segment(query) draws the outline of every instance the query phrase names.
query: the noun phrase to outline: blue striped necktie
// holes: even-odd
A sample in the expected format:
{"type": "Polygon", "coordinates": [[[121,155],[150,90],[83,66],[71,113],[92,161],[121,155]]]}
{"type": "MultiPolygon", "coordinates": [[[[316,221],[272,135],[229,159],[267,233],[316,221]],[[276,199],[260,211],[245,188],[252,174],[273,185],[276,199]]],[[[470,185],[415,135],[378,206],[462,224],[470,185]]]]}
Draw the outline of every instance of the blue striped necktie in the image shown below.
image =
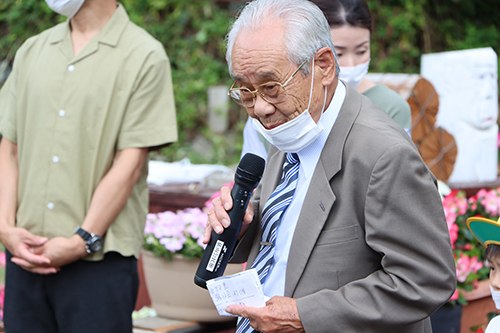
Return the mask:
{"type": "MultiPolygon", "coordinates": [[[[259,253],[252,266],[257,272],[262,285],[271,268],[274,254],[277,231],[282,215],[291,203],[297,185],[299,166],[299,159],[297,153],[287,153],[285,165],[284,163],[282,178],[280,182],[266,203],[263,209],[262,226],[262,241],[259,253]]],[[[254,329],[250,326],[249,319],[239,317],[238,320],[236,333],[245,333],[254,332],[254,329]]]]}

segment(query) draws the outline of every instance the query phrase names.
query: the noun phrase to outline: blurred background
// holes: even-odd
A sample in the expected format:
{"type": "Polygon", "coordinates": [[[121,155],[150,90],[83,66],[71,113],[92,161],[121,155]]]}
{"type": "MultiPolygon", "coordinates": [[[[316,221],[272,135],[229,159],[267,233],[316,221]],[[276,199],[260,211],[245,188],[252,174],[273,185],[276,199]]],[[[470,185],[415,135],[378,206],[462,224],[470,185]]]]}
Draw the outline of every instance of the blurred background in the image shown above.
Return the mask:
{"type": "MultiPolygon", "coordinates": [[[[121,0],[132,20],[163,43],[171,62],[180,138],[178,142],[154,155],[152,159],[170,162],[188,158],[193,163],[233,165],[239,161],[242,144],[242,132],[247,116],[245,110],[225,99],[225,94],[232,82],[224,59],[225,47],[224,38],[232,18],[244,3],[239,1],[134,0],[121,0]]],[[[420,73],[421,54],[486,47],[492,47],[496,53],[500,53],[500,31],[498,21],[500,10],[498,0],[469,1],[454,0],[367,0],[374,20],[374,27],[371,43],[372,59],[369,72],[382,73],[420,73]]],[[[0,0],[0,87],[8,74],[16,51],[26,39],[66,19],[51,11],[43,0],[0,0]]]]}

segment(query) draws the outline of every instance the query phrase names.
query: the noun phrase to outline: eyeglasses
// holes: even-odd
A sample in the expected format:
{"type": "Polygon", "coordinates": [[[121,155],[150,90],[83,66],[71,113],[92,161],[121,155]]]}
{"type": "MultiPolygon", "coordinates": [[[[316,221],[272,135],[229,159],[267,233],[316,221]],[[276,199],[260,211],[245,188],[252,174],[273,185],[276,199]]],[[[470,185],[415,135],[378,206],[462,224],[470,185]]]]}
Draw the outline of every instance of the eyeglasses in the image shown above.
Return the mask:
{"type": "Polygon", "coordinates": [[[229,91],[228,94],[235,102],[245,107],[249,108],[254,106],[256,101],[257,93],[266,101],[272,104],[276,104],[284,102],[287,96],[286,92],[285,87],[292,79],[296,74],[303,66],[307,62],[307,58],[297,69],[291,76],[284,84],[277,82],[270,82],[259,85],[256,90],[252,91],[247,88],[235,88],[236,82],[234,82],[229,91]]]}

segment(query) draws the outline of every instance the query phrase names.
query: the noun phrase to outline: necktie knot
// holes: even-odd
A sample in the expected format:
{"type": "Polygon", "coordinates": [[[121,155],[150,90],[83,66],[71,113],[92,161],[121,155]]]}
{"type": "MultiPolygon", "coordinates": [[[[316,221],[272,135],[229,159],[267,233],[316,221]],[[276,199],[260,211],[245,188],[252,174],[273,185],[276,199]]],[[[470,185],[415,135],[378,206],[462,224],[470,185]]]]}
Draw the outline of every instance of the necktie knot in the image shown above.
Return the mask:
{"type": "Polygon", "coordinates": [[[287,156],[286,156],[288,163],[293,164],[297,164],[299,162],[299,158],[297,153],[287,153],[287,156]]]}

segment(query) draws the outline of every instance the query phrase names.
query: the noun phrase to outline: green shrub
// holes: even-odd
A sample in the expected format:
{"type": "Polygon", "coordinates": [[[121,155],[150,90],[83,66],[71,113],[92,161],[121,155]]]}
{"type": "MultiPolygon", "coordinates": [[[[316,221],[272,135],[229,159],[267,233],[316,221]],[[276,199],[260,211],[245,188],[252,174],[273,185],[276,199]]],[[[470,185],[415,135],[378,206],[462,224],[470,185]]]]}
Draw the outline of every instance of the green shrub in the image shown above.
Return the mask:
{"type": "MultiPolygon", "coordinates": [[[[242,145],[242,130],[246,116],[245,110],[231,104],[229,132],[224,135],[216,135],[207,128],[207,87],[214,85],[230,85],[231,81],[224,58],[224,38],[235,11],[243,3],[235,2],[168,0],[122,0],[132,21],[145,29],[163,43],[171,61],[180,140],[153,157],[173,161],[188,157],[194,163],[207,163],[234,164],[238,161],[242,145]],[[198,149],[193,143],[201,140],[208,144],[211,149],[198,149]]],[[[496,0],[470,1],[450,0],[436,1],[426,0],[367,0],[375,22],[372,38],[372,58],[370,72],[420,73],[420,54],[490,46],[500,55],[500,31],[497,26],[500,9],[496,0]]],[[[66,19],[53,13],[42,0],[0,0],[0,59],[11,59],[18,47],[29,37],[66,19]]]]}

